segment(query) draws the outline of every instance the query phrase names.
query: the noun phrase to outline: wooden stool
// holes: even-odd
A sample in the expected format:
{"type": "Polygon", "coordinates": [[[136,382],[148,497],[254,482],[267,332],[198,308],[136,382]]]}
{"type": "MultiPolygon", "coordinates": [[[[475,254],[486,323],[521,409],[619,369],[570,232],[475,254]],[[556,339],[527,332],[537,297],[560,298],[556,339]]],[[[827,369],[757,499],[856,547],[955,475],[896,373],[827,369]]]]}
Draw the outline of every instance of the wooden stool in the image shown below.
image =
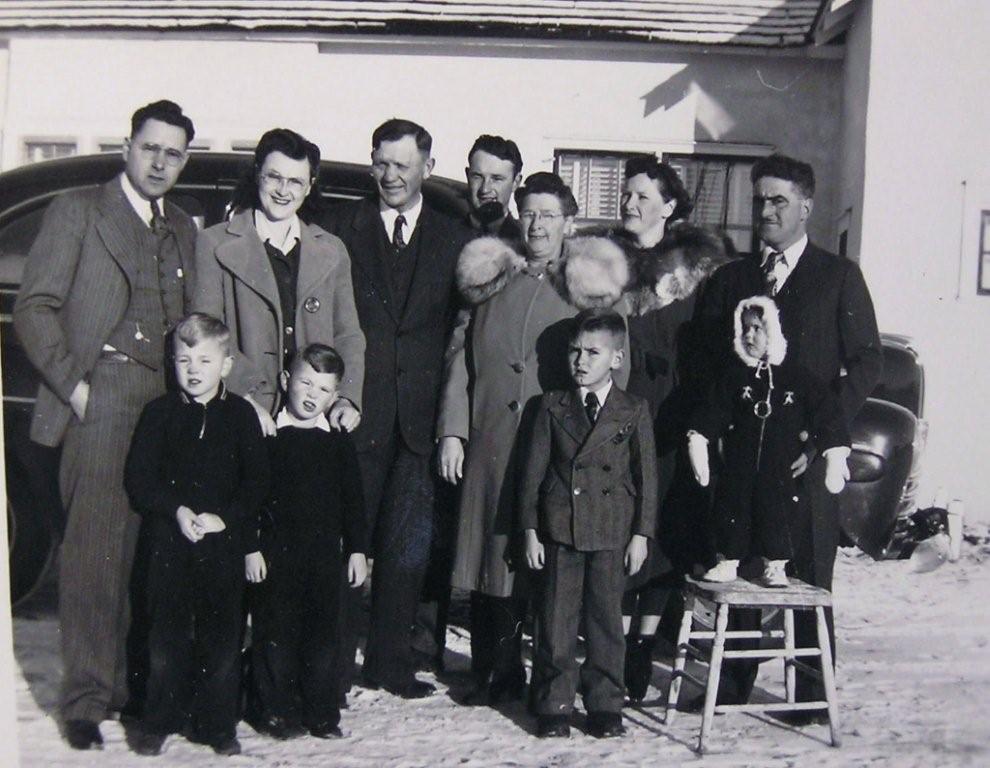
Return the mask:
{"type": "Polygon", "coordinates": [[[768,588],[740,579],[726,583],[710,583],[687,578],[685,586],[685,610],[677,642],[677,650],[668,696],[665,723],[670,724],[674,719],[682,678],[686,678],[705,690],[705,702],[697,752],[704,753],[705,740],[712,728],[715,713],[736,711],[749,712],[772,712],[827,709],[832,746],[840,746],[838,710],[832,656],[824,609],[832,605],[831,592],[792,578],[787,588],[768,588]],[[717,705],[716,701],[723,659],[757,659],[784,658],[786,703],[717,705]],[[727,631],[730,608],[775,608],[784,610],[784,631],[774,630],[727,631]],[[795,648],[793,610],[814,610],[817,618],[818,647],[795,648]],[[795,672],[797,668],[822,682],[826,692],[826,701],[795,702],[795,672]],[[725,650],[726,639],[760,639],[783,636],[783,648],[743,650],[725,650]],[[693,630],[693,618],[699,599],[716,604],[716,631],[693,630]],[[688,653],[697,659],[708,662],[707,682],[703,682],[684,672],[688,653]],[[799,656],[821,656],[821,672],[798,660],[799,656]],[[709,656],[689,641],[702,639],[714,641],[709,656]]]}

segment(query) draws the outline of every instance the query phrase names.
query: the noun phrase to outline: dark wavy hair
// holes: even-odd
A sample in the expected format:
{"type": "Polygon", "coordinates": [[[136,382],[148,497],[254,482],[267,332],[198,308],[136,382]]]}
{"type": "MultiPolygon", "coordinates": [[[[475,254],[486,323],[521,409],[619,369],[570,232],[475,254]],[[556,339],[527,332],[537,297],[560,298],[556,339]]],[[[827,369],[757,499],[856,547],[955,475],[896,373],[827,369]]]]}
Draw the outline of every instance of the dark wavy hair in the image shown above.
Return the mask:
{"type": "Polygon", "coordinates": [[[578,212],[578,206],[572,191],[557,174],[546,172],[538,172],[530,175],[515,192],[514,197],[517,207],[521,209],[522,204],[526,197],[532,194],[550,194],[556,196],[560,202],[562,210],[565,216],[575,216],[578,212]]]}
{"type": "Polygon", "coordinates": [[[131,139],[135,136],[149,119],[153,119],[183,129],[186,136],[187,145],[194,139],[195,131],[191,119],[183,113],[182,108],[177,104],[169,100],[160,100],[145,105],[134,112],[131,119],[131,139]]]}
{"type": "Polygon", "coordinates": [[[273,152],[279,152],[294,160],[307,160],[310,168],[310,191],[299,210],[299,217],[308,223],[322,208],[322,201],[318,184],[321,154],[318,146],[292,130],[283,128],[276,128],[268,131],[261,137],[255,149],[252,165],[247,169],[235,190],[232,197],[232,210],[237,211],[260,207],[259,186],[259,174],[266,158],[273,152]]]}
{"type": "Polygon", "coordinates": [[[523,162],[520,151],[514,141],[499,136],[484,134],[476,139],[468,154],[468,163],[474,152],[483,151],[501,160],[512,162],[514,174],[521,174],[523,167],[523,162]]]}
{"type": "Polygon", "coordinates": [[[751,171],[751,182],[755,185],[758,180],[765,177],[777,178],[792,182],[799,190],[804,197],[810,199],[814,197],[815,191],[815,178],[814,171],[811,165],[803,161],[780,154],[773,154],[756,162],[751,171]]]}
{"type": "Polygon", "coordinates": [[[661,195],[665,201],[676,200],[675,208],[667,221],[671,223],[677,220],[686,218],[693,209],[694,205],[688,192],[675,169],[667,163],[659,161],[655,155],[643,155],[629,158],[626,162],[624,174],[626,181],[640,174],[645,174],[655,182],[661,195]]]}

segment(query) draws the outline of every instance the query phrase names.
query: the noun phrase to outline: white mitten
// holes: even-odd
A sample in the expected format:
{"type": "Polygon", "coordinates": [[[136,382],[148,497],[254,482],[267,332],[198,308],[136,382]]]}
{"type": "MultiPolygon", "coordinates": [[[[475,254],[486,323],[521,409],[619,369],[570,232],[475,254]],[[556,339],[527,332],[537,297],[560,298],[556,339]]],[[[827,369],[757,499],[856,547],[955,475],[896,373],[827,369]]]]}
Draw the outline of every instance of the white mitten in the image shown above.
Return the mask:
{"type": "Polygon", "coordinates": [[[708,487],[710,476],[708,450],[708,440],[702,434],[692,431],[688,432],[688,451],[691,464],[696,480],[703,487],[708,487]]]}
{"type": "Polygon", "coordinates": [[[851,452],[850,447],[842,446],[826,450],[823,454],[826,462],[826,470],[825,483],[829,493],[836,494],[841,492],[850,476],[847,459],[851,452]]]}

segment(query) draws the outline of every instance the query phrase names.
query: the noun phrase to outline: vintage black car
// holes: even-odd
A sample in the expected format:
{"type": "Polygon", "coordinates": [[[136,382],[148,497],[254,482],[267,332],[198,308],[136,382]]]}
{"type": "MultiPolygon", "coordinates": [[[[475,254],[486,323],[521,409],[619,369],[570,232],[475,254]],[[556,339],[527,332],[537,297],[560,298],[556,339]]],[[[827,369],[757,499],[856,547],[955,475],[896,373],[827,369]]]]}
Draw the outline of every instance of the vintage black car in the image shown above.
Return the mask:
{"type": "MultiPolygon", "coordinates": [[[[99,185],[121,171],[120,156],[110,154],[74,157],[35,164],[0,174],[0,296],[4,436],[10,541],[11,598],[14,605],[28,597],[47,569],[64,526],[64,514],[56,491],[58,452],[29,442],[28,430],[38,379],[12,329],[11,314],[28,252],[36,236],[44,210],[58,192],[99,185]]],[[[925,435],[923,416],[924,372],[907,338],[884,335],[885,377],[857,418],[852,431],[851,482],[840,503],[843,528],[848,540],[876,558],[885,557],[898,519],[913,511],[919,461],[925,435]]],[[[203,216],[206,227],[223,219],[233,188],[250,163],[249,156],[232,153],[193,153],[171,197],[191,213],[203,216]]],[[[327,204],[365,196],[374,190],[368,166],[325,161],[321,168],[320,188],[327,204]]],[[[458,219],[467,215],[466,188],[462,182],[434,177],[427,181],[423,193],[434,207],[458,219]]]]}
{"type": "MultiPolygon", "coordinates": [[[[11,600],[14,605],[26,598],[48,568],[65,523],[57,491],[58,452],[29,442],[29,422],[39,380],[12,329],[12,309],[21,280],[25,258],[37,234],[44,210],[58,192],[100,185],[122,171],[122,161],[117,153],[66,158],[25,166],[0,174],[0,298],[4,439],[10,549],[11,600]]],[[[233,153],[193,153],[170,198],[208,226],[223,220],[234,186],[249,168],[252,156],[233,153]]],[[[327,205],[366,196],[375,189],[368,165],[323,161],[318,186],[327,205]]],[[[424,184],[424,196],[433,207],[458,219],[467,216],[466,184],[434,176],[424,184]]]]}

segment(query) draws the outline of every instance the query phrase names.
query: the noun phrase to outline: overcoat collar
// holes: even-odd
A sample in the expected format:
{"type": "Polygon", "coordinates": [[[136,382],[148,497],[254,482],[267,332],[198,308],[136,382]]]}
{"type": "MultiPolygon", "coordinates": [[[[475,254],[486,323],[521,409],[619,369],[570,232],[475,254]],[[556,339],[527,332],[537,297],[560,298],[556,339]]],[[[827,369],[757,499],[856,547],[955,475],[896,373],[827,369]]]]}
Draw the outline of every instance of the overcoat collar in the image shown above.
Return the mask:
{"type": "Polygon", "coordinates": [[[549,408],[550,414],[575,441],[580,447],[575,458],[579,458],[620,435],[632,421],[634,413],[634,402],[624,391],[613,385],[608,397],[602,405],[595,423],[591,425],[580,398],[576,390],[565,391],[549,408]]]}
{"type": "Polygon", "coordinates": [[[278,318],[280,327],[283,323],[277,285],[265,248],[258,235],[253,222],[253,212],[250,208],[235,213],[227,223],[226,232],[234,237],[219,244],[216,253],[217,260],[236,277],[252,289],[272,307],[278,318]]]}

